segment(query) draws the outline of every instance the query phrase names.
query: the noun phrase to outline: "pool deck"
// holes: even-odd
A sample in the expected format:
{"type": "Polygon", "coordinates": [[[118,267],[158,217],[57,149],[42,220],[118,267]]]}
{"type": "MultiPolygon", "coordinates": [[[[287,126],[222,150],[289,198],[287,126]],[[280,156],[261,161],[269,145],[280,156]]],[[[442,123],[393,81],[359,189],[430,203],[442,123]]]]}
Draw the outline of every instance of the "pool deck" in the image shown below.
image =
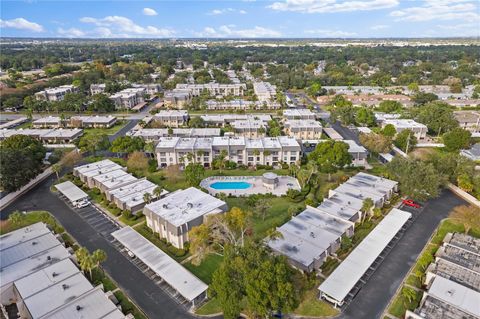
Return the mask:
{"type": "Polygon", "coordinates": [[[289,189],[301,190],[298,180],[296,178],[288,176],[278,176],[278,184],[273,190],[263,185],[262,176],[211,176],[201,181],[200,186],[208,191],[212,195],[214,196],[219,193],[224,193],[230,196],[240,197],[243,196],[249,196],[255,194],[266,194],[270,193],[276,196],[281,196],[286,194],[289,189]],[[246,182],[251,184],[252,186],[246,189],[215,189],[209,186],[216,182],[246,182]]]}

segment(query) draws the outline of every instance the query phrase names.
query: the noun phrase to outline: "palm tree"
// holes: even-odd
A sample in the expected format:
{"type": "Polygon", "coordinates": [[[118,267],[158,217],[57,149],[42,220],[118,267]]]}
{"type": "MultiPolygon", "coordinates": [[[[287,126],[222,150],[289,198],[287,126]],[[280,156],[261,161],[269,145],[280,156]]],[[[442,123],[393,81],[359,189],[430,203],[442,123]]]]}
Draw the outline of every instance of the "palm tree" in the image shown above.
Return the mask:
{"type": "Polygon", "coordinates": [[[374,203],[372,199],[371,198],[367,198],[363,200],[361,211],[363,212],[362,221],[363,222],[367,213],[370,214],[371,210],[374,206],[374,203]]]}
{"type": "Polygon", "coordinates": [[[415,299],[417,295],[415,290],[409,287],[403,287],[401,291],[402,296],[409,304],[415,299]]]}
{"type": "Polygon", "coordinates": [[[23,220],[24,219],[24,215],[19,211],[16,211],[9,215],[8,220],[11,224],[15,225],[19,225],[23,220]]]}
{"type": "Polygon", "coordinates": [[[96,262],[93,257],[88,251],[86,248],[82,247],[81,248],[77,250],[75,254],[76,254],[77,260],[82,271],[90,273],[89,274],[90,279],[92,279],[92,269],[96,266],[96,262]]]}
{"type": "Polygon", "coordinates": [[[265,220],[265,216],[270,206],[269,202],[265,199],[261,199],[256,203],[255,207],[257,211],[261,214],[262,218],[262,220],[265,220]]]}
{"type": "Polygon", "coordinates": [[[61,164],[57,163],[51,166],[52,171],[56,174],[57,180],[58,182],[59,178],[59,172],[60,172],[62,168],[61,164]]]}
{"type": "Polygon", "coordinates": [[[148,203],[147,204],[151,202],[152,198],[152,195],[150,193],[146,192],[145,194],[144,192],[143,198],[144,202],[148,203]]]}
{"type": "Polygon", "coordinates": [[[158,186],[153,190],[153,194],[155,198],[160,198],[161,195],[163,190],[160,186],[158,186]]]}
{"type": "MultiPolygon", "coordinates": [[[[92,254],[92,257],[96,264],[96,268],[100,268],[100,264],[107,260],[107,256],[106,252],[100,249],[96,249],[92,254]]],[[[102,270],[103,272],[103,269],[102,270]]]]}
{"type": "Polygon", "coordinates": [[[450,217],[451,218],[463,224],[464,226],[464,231],[467,235],[471,228],[480,229],[480,209],[472,205],[466,205],[456,207],[450,217]]]}

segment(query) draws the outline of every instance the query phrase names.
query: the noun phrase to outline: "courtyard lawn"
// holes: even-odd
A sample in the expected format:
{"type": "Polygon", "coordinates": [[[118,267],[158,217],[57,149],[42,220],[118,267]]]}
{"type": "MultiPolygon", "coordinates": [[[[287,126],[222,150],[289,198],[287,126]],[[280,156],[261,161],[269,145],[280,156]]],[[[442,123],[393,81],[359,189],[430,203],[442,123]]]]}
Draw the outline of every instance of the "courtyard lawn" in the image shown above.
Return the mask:
{"type": "Polygon", "coordinates": [[[219,300],[215,298],[213,298],[199,308],[195,311],[196,314],[202,316],[207,316],[215,314],[222,313],[222,309],[219,300]]]}
{"type": "Polygon", "coordinates": [[[340,313],[339,311],[332,306],[326,302],[318,299],[318,290],[316,287],[306,292],[303,299],[298,307],[293,313],[298,316],[313,317],[332,317],[340,313]]]}
{"type": "Polygon", "coordinates": [[[127,123],[126,121],[118,120],[115,125],[109,128],[90,128],[84,129],[84,136],[89,135],[99,135],[101,134],[112,135],[114,134],[124,127],[127,123]]]}
{"type": "Polygon", "coordinates": [[[200,265],[196,266],[189,262],[182,265],[190,271],[200,279],[207,284],[210,284],[212,280],[212,276],[214,272],[219,266],[223,260],[223,256],[215,254],[209,254],[203,261],[200,265]]]}

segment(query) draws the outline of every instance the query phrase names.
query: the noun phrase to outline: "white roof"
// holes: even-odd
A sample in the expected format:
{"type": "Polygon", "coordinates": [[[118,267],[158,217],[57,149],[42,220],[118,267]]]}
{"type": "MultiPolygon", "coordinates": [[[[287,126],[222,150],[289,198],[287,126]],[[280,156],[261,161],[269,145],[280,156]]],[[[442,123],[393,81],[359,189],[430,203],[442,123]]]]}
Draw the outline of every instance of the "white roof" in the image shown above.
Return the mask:
{"type": "Polygon", "coordinates": [[[349,145],[348,153],[367,153],[367,149],[366,148],[362,146],[357,144],[354,140],[344,140],[342,141],[349,145]]]}
{"type": "Polygon", "coordinates": [[[63,137],[68,138],[72,138],[83,132],[83,130],[78,128],[74,128],[72,129],[58,129],[52,130],[46,133],[41,136],[43,138],[61,138],[63,137]]]}
{"type": "Polygon", "coordinates": [[[437,275],[428,291],[428,294],[451,305],[475,316],[480,317],[480,292],[474,290],[455,282],[437,275]]]}
{"type": "Polygon", "coordinates": [[[410,213],[394,208],[391,211],[350,254],[319,287],[320,291],[340,302],[344,300],[352,289],[389,243],[411,216],[410,213]]]}
{"type": "Polygon", "coordinates": [[[60,117],[53,116],[50,116],[46,117],[40,118],[34,121],[33,120],[33,124],[56,124],[60,123],[61,119],[60,117]]]}
{"type": "Polygon", "coordinates": [[[112,171],[93,177],[95,181],[103,185],[106,189],[111,189],[117,186],[122,185],[126,183],[135,181],[138,179],[137,178],[121,169],[117,169],[119,170],[112,171]]]}
{"type": "Polygon", "coordinates": [[[125,227],[112,233],[112,236],[128,249],[166,282],[178,292],[186,299],[191,301],[206,291],[208,286],[191,273],[161,250],[130,227],[125,227]]]}
{"type": "Polygon", "coordinates": [[[70,181],[67,181],[62,183],[54,185],[56,186],[54,187],[59,191],[65,196],[72,202],[77,201],[81,199],[88,198],[88,194],[87,194],[74,184],[70,181]]]}
{"type": "Polygon", "coordinates": [[[283,115],[286,117],[311,117],[316,115],[311,111],[308,109],[286,109],[285,111],[284,109],[283,115]]]}
{"type": "Polygon", "coordinates": [[[114,303],[110,301],[102,290],[100,286],[98,286],[68,303],[49,313],[48,316],[49,319],[82,319],[87,318],[92,319],[96,318],[100,319],[124,319],[125,315],[117,308],[114,303]],[[76,309],[78,305],[82,308],[80,310],[76,309]]]}
{"type": "Polygon", "coordinates": [[[298,120],[290,119],[285,122],[285,126],[290,128],[297,129],[319,128],[322,128],[322,125],[318,121],[311,119],[302,119],[298,120]]]}
{"type": "Polygon", "coordinates": [[[226,203],[194,187],[187,188],[189,189],[177,191],[164,198],[146,205],[145,207],[175,226],[180,226],[203,215],[214,212],[221,212],[226,203]]]}
{"type": "Polygon", "coordinates": [[[105,116],[101,116],[97,115],[95,116],[74,116],[70,119],[73,120],[78,120],[83,122],[84,123],[109,123],[112,121],[116,120],[116,117],[115,117],[111,115],[105,116]]]}
{"type": "Polygon", "coordinates": [[[44,223],[39,222],[31,225],[5,234],[0,237],[0,251],[22,243],[37,237],[42,236],[46,234],[51,232],[44,223]]]}
{"type": "Polygon", "coordinates": [[[323,127],[323,132],[331,138],[331,139],[336,140],[343,140],[343,138],[335,129],[328,127],[324,128],[323,127]]]}
{"type": "Polygon", "coordinates": [[[407,129],[414,128],[427,129],[427,126],[421,123],[419,123],[411,119],[388,119],[384,121],[384,125],[392,124],[396,129],[407,129]]]}

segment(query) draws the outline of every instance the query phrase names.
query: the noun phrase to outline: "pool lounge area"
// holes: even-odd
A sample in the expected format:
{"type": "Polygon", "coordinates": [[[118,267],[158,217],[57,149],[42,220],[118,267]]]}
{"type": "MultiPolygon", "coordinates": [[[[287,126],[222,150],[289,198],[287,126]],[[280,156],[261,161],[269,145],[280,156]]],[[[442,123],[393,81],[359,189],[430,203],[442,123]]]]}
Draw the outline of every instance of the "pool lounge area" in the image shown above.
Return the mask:
{"type": "Polygon", "coordinates": [[[285,195],[288,190],[291,189],[300,190],[301,188],[297,179],[290,176],[279,176],[274,173],[269,172],[259,176],[212,176],[203,180],[200,184],[200,186],[208,191],[210,195],[215,195],[219,193],[224,193],[231,196],[248,196],[254,194],[263,194],[272,193],[273,195],[280,196],[285,195]]]}

